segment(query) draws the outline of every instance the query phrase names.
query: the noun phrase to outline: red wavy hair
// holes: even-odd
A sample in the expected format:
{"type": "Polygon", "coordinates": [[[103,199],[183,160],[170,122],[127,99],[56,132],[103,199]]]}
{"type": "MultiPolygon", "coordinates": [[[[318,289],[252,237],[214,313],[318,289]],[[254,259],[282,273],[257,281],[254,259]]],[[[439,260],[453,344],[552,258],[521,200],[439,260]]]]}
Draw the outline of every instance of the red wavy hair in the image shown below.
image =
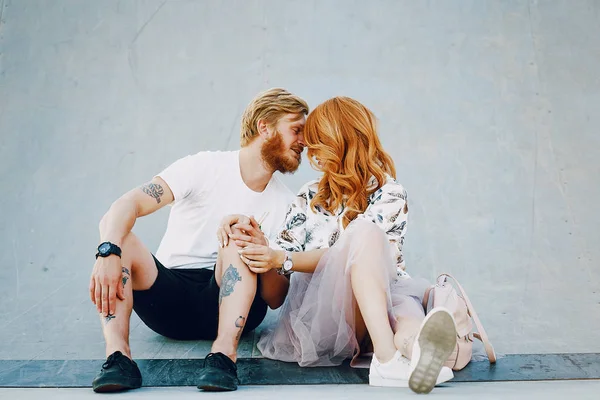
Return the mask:
{"type": "Polygon", "coordinates": [[[369,109],[356,100],[346,97],[334,97],[317,106],[307,119],[304,129],[304,138],[307,145],[309,161],[314,168],[323,172],[323,176],[319,183],[318,191],[311,203],[311,208],[315,211],[320,207],[334,214],[342,205],[345,209],[343,225],[345,227],[367,208],[369,196],[384,184],[386,179],[385,173],[396,178],[396,172],[393,160],[384,150],[378,137],[375,116],[369,109]],[[373,176],[377,181],[377,185],[368,186],[373,176]]]}

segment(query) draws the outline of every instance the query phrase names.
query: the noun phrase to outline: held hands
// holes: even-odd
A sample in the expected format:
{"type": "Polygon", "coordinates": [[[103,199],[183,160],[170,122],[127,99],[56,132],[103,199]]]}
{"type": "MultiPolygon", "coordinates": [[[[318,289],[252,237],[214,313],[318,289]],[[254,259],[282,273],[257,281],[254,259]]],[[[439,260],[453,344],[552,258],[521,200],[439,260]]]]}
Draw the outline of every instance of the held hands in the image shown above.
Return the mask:
{"type": "Polygon", "coordinates": [[[124,293],[124,289],[122,283],[122,272],[121,259],[116,255],[111,255],[107,257],[98,257],[95,263],[91,276],[89,288],[91,301],[96,305],[97,311],[105,317],[115,313],[117,297],[121,300],[125,300],[124,293]]]}
{"type": "Polygon", "coordinates": [[[231,239],[238,247],[243,248],[251,244],[268,245],[266,237],[260,228],[260,224],[255,220],[253,216],[248,217],[240,214],[235,214],[224,217],[220,226],[217,230],[217,237],[220,247],[223,248],[227,246],[231,239]]]}
{"type": "Polygon", "coordinates": [[[255,220],[252,216],[248,217],[240,214],[235,214],[224,217],[217,231],[217,238],[221,248],[226,247],[231,240],[236,244],[239,249],[240,259],[247,264],[250,270],[255,273],[265,273],[272,269],[276,269],[280,268],[284,260],[285,255],[283,251],[275,251],[268,246],[268,240],[260,228],[260,223],[255,220]]]}

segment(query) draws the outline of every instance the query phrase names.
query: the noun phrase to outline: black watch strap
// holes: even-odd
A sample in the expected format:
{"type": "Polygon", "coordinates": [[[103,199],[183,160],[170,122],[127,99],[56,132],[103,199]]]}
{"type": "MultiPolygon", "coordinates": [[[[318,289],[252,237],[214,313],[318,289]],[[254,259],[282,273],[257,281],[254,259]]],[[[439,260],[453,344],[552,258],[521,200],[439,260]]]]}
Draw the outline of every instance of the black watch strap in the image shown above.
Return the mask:
{"type": "Polygon", "coordinates": [[[117,257],[121,257],[121,248],[118,246],[110,242],[104,242],[99,245],[97,249],[98,251],[96,254],[96,258],[101,257],[107,257],[113,254],[119,256],[117,257]]]}

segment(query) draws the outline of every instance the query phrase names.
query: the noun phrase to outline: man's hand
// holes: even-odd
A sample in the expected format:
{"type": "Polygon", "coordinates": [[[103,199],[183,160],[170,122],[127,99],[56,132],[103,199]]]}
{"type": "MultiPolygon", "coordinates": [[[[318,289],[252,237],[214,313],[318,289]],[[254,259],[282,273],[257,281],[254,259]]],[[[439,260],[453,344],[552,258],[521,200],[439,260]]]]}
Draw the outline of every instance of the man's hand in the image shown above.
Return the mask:
{"type": "Polygon", "coordinates": [[[116,255],[111,255],[107,257],[98,257],[95,263],[91,277],[89,289],[92,302],[96,305],[98,312],[105,316],[115,313],[117,297],[121,300],[125,300],[122,282],[122,273],[121,258],[116,255]]]}
{"type": "Polygon", "coordinates": [[[251,244],[268,245],[268,242],[263,232],[261,231],[259,223],[255,220],[253,216],[248,217],[240,214],[228,215],[222,220],[221,225],[217,231],[217,238],[221,248],[226,247],[228,244],[230,239],[234,241],[238,247],[243,248],[251,244]]]}
{"type": "Polygon", "coordinates": [[[239,250],[240,257],[248,266],[251,271],[258,274],[267,272],[272,269],[277,269],[281,267],[285,258],[285,253],[282,251],[275,250],[265,245],[250,244],[244,248],[239,250]]]}

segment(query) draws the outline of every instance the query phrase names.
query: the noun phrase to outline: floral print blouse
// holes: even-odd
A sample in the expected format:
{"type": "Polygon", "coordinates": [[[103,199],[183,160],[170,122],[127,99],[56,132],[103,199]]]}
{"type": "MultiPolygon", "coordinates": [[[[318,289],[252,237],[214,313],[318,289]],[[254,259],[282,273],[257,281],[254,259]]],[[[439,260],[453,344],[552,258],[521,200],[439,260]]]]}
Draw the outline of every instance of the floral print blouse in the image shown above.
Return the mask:
{"type": "MultiPolygon", "coordinates": [[[[286,215],[285,222],[275,240],[278,246],[287,251],[298,252],[332,247],[344,230],[342,223],[343,207],[335,214],[330,213],[320,207],[316,207],[316,213],[310,208],[310,203],[318,190],[319,179],[307,183],[300,190],[295,200],[290,206],[286,215]]],[[[358,215],[355,219],[365,219],[371,221],[381,228],[386,234],[392,247],[397,265],[398,277],[409,278],[405,271],[405,265],[402,251],[406,229],[408,211],[406,190],[392,176],[387,176],[386,183],[369,197],[367,207],[364,213],[358,215]]],[[[373,177],[372,183],[377,183],[373,177]]]]}

